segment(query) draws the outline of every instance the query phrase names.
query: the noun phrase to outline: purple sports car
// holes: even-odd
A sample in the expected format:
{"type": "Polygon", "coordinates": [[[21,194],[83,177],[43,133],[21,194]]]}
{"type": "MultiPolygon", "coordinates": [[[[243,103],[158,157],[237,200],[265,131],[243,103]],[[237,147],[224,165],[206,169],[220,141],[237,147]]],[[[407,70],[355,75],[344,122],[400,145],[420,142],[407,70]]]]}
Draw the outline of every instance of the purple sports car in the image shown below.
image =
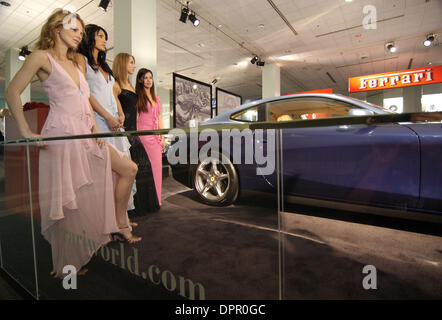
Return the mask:
{"type": "MultiPolygon", "coordinates": [[[[222,148],[221,133],[219,133],[218,151],[211,150],[201,157],[201,150],[205,145],[206,138],[199,142],[199,157],[197,163],[172,165],[173,176],[177,180],[194,189],[203,202],[213,205],[229,205],[237,199],[241,190],[249,189],[276,193],[278,183],[285,201],[298,202],[304,198],[320,205],[339,204],[434,213],[442,213],[442,123],[439,116],[435,121],[418,122],[346,125],[276,129],[266,129],[259,133],[255,130],[230,132],[229,144],[222,148]],[[278,167],[280,173],[278,181],[278,167]]],[[[245,104],[201,124],[200,129],[204,126],[247,124],[258,122],[300,121],[311,119],[375,115],[392,113],[380,107],[353,98],[332,94],[302,94],[260,100],[245,104]]]]}

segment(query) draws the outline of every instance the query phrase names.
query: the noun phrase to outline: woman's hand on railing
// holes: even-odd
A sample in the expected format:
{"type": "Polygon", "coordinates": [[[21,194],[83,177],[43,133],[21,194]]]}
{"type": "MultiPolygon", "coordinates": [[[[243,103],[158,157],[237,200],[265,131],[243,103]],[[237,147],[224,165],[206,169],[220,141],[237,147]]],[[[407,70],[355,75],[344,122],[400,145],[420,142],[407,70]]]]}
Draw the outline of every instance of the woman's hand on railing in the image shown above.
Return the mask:
{"type": "MultiPolygon", "coordinates": [[[[26,133],[21,133],[23,138],[26,139],[33,139],[44,138],[42,135],[31,132],[24,132],[26,133]]],[[[46,143],[43,141],[36,141],[38,142],[34,142],[36,146],[41,148],[46,146],[46,143]]]]}

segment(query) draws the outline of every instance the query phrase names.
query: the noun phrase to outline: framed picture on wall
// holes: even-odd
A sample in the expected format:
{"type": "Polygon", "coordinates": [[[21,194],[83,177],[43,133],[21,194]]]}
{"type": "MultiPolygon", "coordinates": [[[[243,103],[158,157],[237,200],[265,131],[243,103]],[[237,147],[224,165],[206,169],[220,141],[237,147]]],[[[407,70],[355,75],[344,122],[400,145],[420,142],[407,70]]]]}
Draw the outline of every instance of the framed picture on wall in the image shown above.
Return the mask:
{"type": "Polygon", "coordinates": [[[208,84],[174,73],[173,76],[173,119],[175,128],[196,127],[199,123],[207,120],[212,117],[212,86],[208,84]]]}
{"type": "Polygon", "coordinates": [[[242,97],[238,95],[219,88],[216,88],[216,115],[221,114],[232,109],[237,107],[242,104],[242,97]]]}

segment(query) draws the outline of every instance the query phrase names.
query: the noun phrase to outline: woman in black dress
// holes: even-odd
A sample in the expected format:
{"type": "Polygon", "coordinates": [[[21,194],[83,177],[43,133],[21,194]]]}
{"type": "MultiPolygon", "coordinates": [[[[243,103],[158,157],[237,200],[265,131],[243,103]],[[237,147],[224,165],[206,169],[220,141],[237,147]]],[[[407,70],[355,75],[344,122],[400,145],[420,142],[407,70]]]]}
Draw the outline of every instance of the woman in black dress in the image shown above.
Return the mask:
{"type": "MultiPolygon", "coordinates": [[[[130,150],[132,159],[138,166],[138,172],[136,178],[136,185],[137,191],[134,197],[134,202],[136,215],[144,215],[150,212],[158,211],[160,208],[158,201],[150,162],[147,154],[138,136],[127,136],[131,145],[130,150]]],[[[115,82],[114,90],[120,102],[125,116],[124,127],[126,131],[137,131],[137,110],[136,106],[137,100],[137,95],[132,85],[129,80],[129,75],[133,74],[135,70],[135,60],[133,56],[127,53],[119,53],[114,60],[112,70],[116,81],[115,82]]]]}

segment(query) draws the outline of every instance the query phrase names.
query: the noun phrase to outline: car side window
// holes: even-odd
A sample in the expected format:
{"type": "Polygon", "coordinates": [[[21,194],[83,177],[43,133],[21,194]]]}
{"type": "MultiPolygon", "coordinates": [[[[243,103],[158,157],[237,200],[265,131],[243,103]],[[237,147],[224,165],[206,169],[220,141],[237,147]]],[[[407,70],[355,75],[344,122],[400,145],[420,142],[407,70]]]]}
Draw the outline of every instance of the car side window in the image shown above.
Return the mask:
{"type": "Polygon", "coordinates": [[[352,109],[352,106],[344,102],[336,100],[324,98],[302,98],[278,101],[270,103],[269,113],[270,111],[269,121],[284,121],[305,120],[323,118],[340,117],[349,115],[349,110],[352,109]]]}
{"type": "Polygon", "coordinates": [[[248,122],[261,122],[266,121],[266,110],[265,103],[261,105],[255,106],[244,110],[237,113],[231,116],[231,119],[234,120],[248,122]]]}

